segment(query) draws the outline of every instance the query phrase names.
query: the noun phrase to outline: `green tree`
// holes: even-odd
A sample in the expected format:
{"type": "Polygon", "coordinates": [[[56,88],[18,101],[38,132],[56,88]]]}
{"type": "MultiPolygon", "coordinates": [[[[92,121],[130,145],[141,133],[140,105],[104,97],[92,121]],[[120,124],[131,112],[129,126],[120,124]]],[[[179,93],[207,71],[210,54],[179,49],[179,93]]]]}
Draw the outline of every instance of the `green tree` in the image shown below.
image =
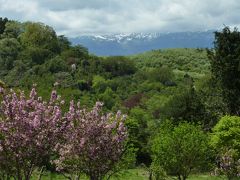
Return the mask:
{"type": "Polygon", "coordinates": [[[226,112],[227,107],[223,100],[221,87],[220,89],[219,84],[220,83],[216,83],[214,79],[210,76],[212,75],[208,75],[200,79],[197,90],[198,89],[197,93],[200,100],[204,107],[205,111],[204,115],[205,123],[205,128],[209,129],[213,128],[219,120],[226,112]]]}
{"type": "Polygon", "coordinates": [[[202,103],[201,102],[199,97],[194,87],[183,87],[180,91],[176,92],[170,99],[163,108],[161,113],[163,118],[173,118],[173,120],[177,123],[180,121],[185,120],[189,122],[193,122],[195,123],[199,122],[205,125],[205,121],[204,117],[205,113],[205,109],[202,103]]]}
{"type": "MultiPolygon", "coordinates": [[[[63,56],[61,57],[67,58],[65,59],[70,58],[84,58],[88,57],[88,49],[80,45],[76,45],[78,46],[75,46],[65,50],[66,51],[63,51],[61,55],[63,56]]],[[[61,41],[62,43],[62,40],[61,41]]]]}
{"type": "Polygon", "coordinates": [[[105,79],[103,79],[105,78],[99,75],[97,75],[93,77],[92,87],[96,92],[101,93],[105,91],[107,87],[107,83],[105,79]]]}
{"type": "Polygon", "coordinates": [[[0,69],[3,70],[9,70],[13,68],[13,64],[15,60],[17,60],[18,55],[20,51],[21,46],[20,45],[18,41],[14,38],[5,38],[0,40],[0,69]]]}
{"type": "Polygon", "coordinates": [[[105,93],[100,94],[99,97],[102,102],[104,102],[105,107],[110,110],[113,108],[113,107],[118,101],[119,100],[117,94],[114,93],[111,88],[107,87],[105,91],[103,92],[105,93]]]}
{"type": "Polygon", "coordinates": [[[160,129],[160,133],[157,135],[153,141],[152,149],[153,153],[153,169],[158,170],[165,171],[167,175],[172,175],[177,176],[179,180],[185,180],[189,175],[193,169],[198,169],[201,164],[206,162],[205,160],[208,144],[207,146],[208,139],[206,134],[202,131],[200,127],[187,123],[182,123],[175,127],[168,121],[162,125],[160,129]]]}
{"type": "Polygon", "coordinates": [[[151,118],[149,114],[144,110],[138,107],[134,107],[136,108],[131,109],[128,120],[127,120],[126,124],[129,130],[129,139],[130,141],[134,146],[137,150],[136,155],[137,164],[139,165],[143,163],[144,164],[148,166],[150,166],[151,162],[152,162],[150,154],[150,148],[148,144],[148,143],[151,133],[150,134],[149,124],[151,120],[151,118]]]}
{"type": "Polygon", "coordinates": [[[70,42],[67,38],[68,37],[63,36],[65,35],[60,35],[59,37],[58,35],[58,40],[61,51],[61,52],[70,48],[71,43],[70,42]]]}
{"type": "Polygon", "coordinates": [[[130,75],[135,73],[136,69],[135,65],[133,61],[128,59],[128,58],[121,56],[111,56],[113,57],[109,57],[103,60],[103,68],[104,68],[106,72],[108,72],[113,76],[119,76],[130,75]]]}
{"type": "Polygon", "coordinates": [[[163,83],[161,84],[166,84],[172,81],[174,76],[173,71],[169,68],[166,66],[162,66],[162,67],[151,69],[148,73],[147,71],[148,77],[149,79],[155,81],[163,83]]]}
{"type": "Polygon", "coordinates": [[[213,129],[213,133],[211,139],[211,143],[212,145],[218,153],[220,167],[218,167],[218,170],[225,175],[230,179],[237,178],[240,172],[240,117],[236,116],[223,116],[213,129]]]}
{"type": "Polygon", "coordinates": [[[0,35],[4,32],[5,28],[5,24],[9,21],[7,20],[9,19],[5,18],[0,17],[0,35]]]}
{"type": "Polygon", "coordinates": [[[223,97],[228,107],[229,113],[232,115],[236,115],[240,113],[240,72],[239,74],[240,68],[240,32],[235,28],[232,32],[229,27],[225,27],[221,32],[216,32],[215,35],[215,43],[214,41],[215,46],[214,50],[208,52],[211,63],[211,70],[214,77],[216,81],[220,82],[221,87],[223,90],[223,97]]]}
{"type": "Polygon", "coordinates": [[[5,27],[4,31],[2,35],[2,38],[15,38],[17,39],[22,32],[23,31],[23,27],[21,23],[16,21],[8,21],[5,25],[5,27]]]}
{"type": "Polygon", "coordinates": [[[48,69],[51,73],[64,72],[69,71],[70,67],[68,67],[66,63],[60,56],[57,56],[53,58],[47,62],[47,65],[48,69]]]}
{"type": "Polygon", "coordinates": [[[25,49],[21,52],[20,57],[24,62],[30,66],[39,65],[45,63],[47,59],[51,58],[52,57],[51,53],[52,54],[49,50],[37,47],[30,47],[26,48],[23,48],[25,49]]]}
{"type": "Polygon", "coordinates": [[[60,50],[56,33],[53,29],[52,27],[45,25],[41,23],[35,23],[29,22],[24,24],[24,31],[20,36],[20,38],[22,45],[26,47],[26,48],[31,47],[39,48],[48,50],[54,53],[56,53],[60,50]]]}
{"type": "Polygon", "coordinates": [[[223,117],[222,117],[213,129],[212,142],[213,146],[217,148],[217,149],[226,148],[236,149],[240,154],[240,117],[236,116],[225,116],[223,117]]]}
{"type": "Polygon", "coordinates": [[[5,87],[5,83],[4,82],[0,80],[0,87],[3,87],[1,88],[5,87]]]}

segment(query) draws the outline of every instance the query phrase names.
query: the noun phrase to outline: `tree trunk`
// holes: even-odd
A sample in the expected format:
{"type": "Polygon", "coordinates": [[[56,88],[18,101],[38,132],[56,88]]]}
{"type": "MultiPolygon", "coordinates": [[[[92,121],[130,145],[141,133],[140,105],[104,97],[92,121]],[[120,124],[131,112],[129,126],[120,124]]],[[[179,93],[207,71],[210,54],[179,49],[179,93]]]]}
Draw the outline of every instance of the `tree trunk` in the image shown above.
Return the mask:
{"type": "Polygon", "coordinates": [[[43,173],[44,168],[43,165],[39,173],[38,180],[41,180],[43,173]]]}
{"type": "Polygon", "coordinates": [[[90,180],[100,180],[102,179],[98,176],[94,175],[90,175],[90,180]]]}
{"type": "Polygon", "coordinates": [[[152,180],[152,171],[150,171],[149,176],[149,180],[152,180]]]}
{"type": "Polygon", "coordinates": [[[181,177],[181,175],[178,175],[178,180],[182,180],[181,177]]]}

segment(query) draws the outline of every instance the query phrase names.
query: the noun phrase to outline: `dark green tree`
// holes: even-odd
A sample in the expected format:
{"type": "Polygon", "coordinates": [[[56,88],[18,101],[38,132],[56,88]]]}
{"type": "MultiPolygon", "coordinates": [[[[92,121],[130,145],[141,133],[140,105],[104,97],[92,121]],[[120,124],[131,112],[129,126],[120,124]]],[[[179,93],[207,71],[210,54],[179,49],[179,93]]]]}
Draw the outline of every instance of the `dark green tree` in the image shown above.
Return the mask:
{"type": "Polygon", "coordinates": [[[228,110],[231,115],[236,115],[240,113],[240,95],[239,97],[240,91],[240,32],[235,28],[232,32],[229,27],[225,27],[221,32],[215,32],[215,39],[214,46],[215,44],[214,50],[208,52],[209,57],[211,61],[211,68],[212,74],[215,80],[219,82],[222,89],[223,94],[223,98],[226,104],[227,104],[228,110]]]}
{"type": "Polygon", "coordinates": [[[9,19],[0,17],[0,34],[2,34],[3,33],[5,29],[5,24],[9,21],[7,20],[9,19]]]}
{"type": "Polygon", "coordinates": [[[190,86],[190,87],[184,89],[176,93],[166,104],[161,113],[163,117],[161,118],[166,118],[173,119],[175,123],[179,123],[183,120],[196,123],[199,122],[203,124],[207,123],[204,118],[205,116],[205,110],[204,106],[200,100],[199,96],[196,91],[195,88],[190,86]]]}
{"type": "Polygon", "coordinates": [[[21,47],[20,46],[19,42],[14,38],[5,38],[0,40],[0,70],[9,70],[13,68],[13,64],[16,59],[17,61],[17,57],[19,53],[21,47]]]}
{"type": "Polygon", "coordinates": [[[63,35],[59,35],[61,36],[58,36],[58,40],[61,51],[61,52],[70,48],[71,42],[67,39],[68,38],[63,35]]]}
{"type": "Polygon", "coordinates": [[[3,38],[13,38],[17,39],[19,36],[23,31],[23,27],[22,23],[21,23],[17,21],[9,21],[5,24],[5,27],[4,31],[1,36],[3,38]]]}
{"type": "Polygon", "coordinates": [[[110,73],[110,75],[114,77],[117,76],[121,76],[134,74],[136,72],[136,68],[134,62],[125,57],[121,56],[114,56],[110,57],[107,57],[103,62],[103,67],[106,72],[110,73]]]}

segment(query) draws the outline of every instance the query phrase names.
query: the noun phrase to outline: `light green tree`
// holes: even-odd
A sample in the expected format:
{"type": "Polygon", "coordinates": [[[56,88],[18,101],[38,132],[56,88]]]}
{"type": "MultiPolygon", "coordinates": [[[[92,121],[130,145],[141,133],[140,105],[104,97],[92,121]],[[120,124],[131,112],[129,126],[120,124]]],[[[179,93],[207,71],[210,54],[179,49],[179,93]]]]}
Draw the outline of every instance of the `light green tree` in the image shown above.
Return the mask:
{"type": "Polygon", "coordinates": [[[218,153],[218,159],[220,166],[221,167],[217,167],[218,172],[227,176],[229,180],[230,179],[233,179],[238,177],[240,173],[240,117],[236,116],[223,116],[213,129],[213,133],[211,139],[211,144],[215,149],[218,153]]]}
{"type": "MultiPolygon", "coordinates": [[[[168,121],[162,124],[160,129],[160,133],[157,135],[153,141],[152,149],[153,153],[153,161],[152,166],[154,171],[161,172],[161,174],[174,175],[180,180],[185,180],[189,175],[193,169],[198,169],[202,163],[204,163],[206,158],[207,150],[208,144],[207,146],[208,139],[206,134],[202,131],[200,127],[187,123],[182,123],[175,127],[168,121]]],[[[156,179],[160,178],[158,173],[155,173],[156,179]]]]}

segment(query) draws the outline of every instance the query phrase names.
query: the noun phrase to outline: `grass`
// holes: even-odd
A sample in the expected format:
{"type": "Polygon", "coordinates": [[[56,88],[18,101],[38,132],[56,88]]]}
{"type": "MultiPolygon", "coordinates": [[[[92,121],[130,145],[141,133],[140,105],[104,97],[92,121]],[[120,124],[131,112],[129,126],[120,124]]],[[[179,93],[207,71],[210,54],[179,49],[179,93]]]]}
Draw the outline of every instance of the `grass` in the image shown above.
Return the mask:
{"type": "Polygon", "coordinates": [[[227,178],[214,176],[206,175],[193,175],[191,176],[187,179],[192,180],[224,180],[227,178]]]}
{"type": "MultiPolygon", "coordinates": [[[[113,180],[148,180],[148,173],[145,169],[139,168],[135,169],[134,169],[123,171],[109,179],[113,180]]],[[[207,174],[201,174],[199,175],[193,175],[189,176],[188,180],[224,180],[227,178],[211,176],[207,174]]],[[[42,178],[42,180],[64,180],[66,179],[63,175],[52,173],[46,172],[42,178]]],[[[33,178],[33,180],[38,180],[37,176],[36,174],[33,178]]],[[[88,180],[88,178],[84,177],[82,177],[81,180],[88,180]]],[[[176,180],[178,179],[173,177],[173,178],[170,179],[176,179],[176,180]]]]}

